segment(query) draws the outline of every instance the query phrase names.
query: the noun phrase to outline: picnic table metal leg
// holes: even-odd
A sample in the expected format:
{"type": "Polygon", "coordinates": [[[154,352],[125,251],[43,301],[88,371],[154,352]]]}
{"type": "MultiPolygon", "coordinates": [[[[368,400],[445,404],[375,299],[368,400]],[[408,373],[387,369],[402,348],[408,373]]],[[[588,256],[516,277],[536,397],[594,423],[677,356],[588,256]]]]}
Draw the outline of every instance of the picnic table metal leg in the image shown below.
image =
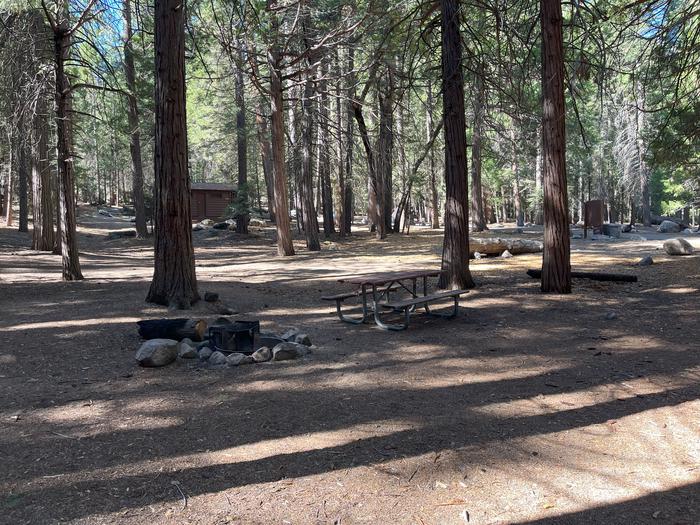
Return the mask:
{"type": "Polygon", "coordinates": [[[369,314],[367,304],[366,285],[362,285],[362,318],[353,317],[346,315],[342,313],[341,305],[343,301],[342,299],[337,299],[336,304],[337,314],[340,320],[352,324],[362,324],[366,322],[368,318],[369,314]]]}
{"type": "Polygon", "coordinates": [[[445,318],[450,319],[456,317],[458,314],[458,310],[459,296],[454,296],[454,302],[452,312],[448,313],[444,313],[436,312],[431,311],[428,303],[425,304],[426,313],[432,316],[445,318]]]}
{"type": "Polygon", "coordinates": [[[372,285],[373,306],[375,323],[381,328],[385,330],[398,331],[403,330],[407,328],[410,317],[410,313],[408,308],[405,308],[404,311],[405,319],[404,324],[389,324],[385,323],[381,320],[380,311],[376,290],[376,286],[372,285]]]}

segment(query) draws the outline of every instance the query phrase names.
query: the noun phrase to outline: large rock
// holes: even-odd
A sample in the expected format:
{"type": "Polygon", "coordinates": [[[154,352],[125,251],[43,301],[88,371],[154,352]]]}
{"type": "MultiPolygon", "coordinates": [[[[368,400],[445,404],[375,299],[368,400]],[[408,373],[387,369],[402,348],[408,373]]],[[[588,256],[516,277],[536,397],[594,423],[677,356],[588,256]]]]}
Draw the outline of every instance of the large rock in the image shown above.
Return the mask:
{"type": "Polygon", "coordinates": [[[623,224],[621,228],[621,232],[624,233],[629,233],[633,231],[633,226],[630,224],[623,224]]]}
{"type": "Polygon", "coordinates": [[[221,352],[216,351],[211,354],[208,360],[209,364],[216,366],[217,365],[223,365],[227,364],[227,356],[221,352]]]}
{"type": "Polygon", "coordinates": [[[136,353],[135,358],[141,366],[148,367],[159,367],[167,365],[176,360],[178,353],[178,341],[167,339],[151,339],[143,343],[136,353]]]}
{"type": "Polygon", "coordinates": [[[294,338],[293,342],[298,343],[304,345],[308,347],[312,346],[312,344],[310,338],[308,334],[302,333],[298,333],[294,338]]]}
{"type": "Polygon", "coordinates": [[[210,348],[205,346],[198,351],[199,359],[203,361],[208,360],[213,353],[213,352],[210,348]]]}
{"type": "Polygon", "coordinates": [[[263,346],[254,352],[251,357],[257,363],[270,361],[272,358],[272,351],[269,347],[263,346]]]}
{"type": "Polygon", "coordinates": [[[289,360],[306,355],[309,351],[308,347],[299,343],[289,342],[285,342],[277,345],[272,349],[272,361],[278,361],[289,360]]]}
{"type": "Polygon", "coordinates": [[[681,231],[681,227],[678,223],[668,220],[664,220],[658,227],[657,231],[661,233],[677,233],[681,231]]]}
{"type": "Polygon", "coordinates": [[[183,341],[179,342],[177,346],[178,353],[178,357],[184,359],[193,359],[199,356],[195,347],[183,340],[183,341]]]}
{"type": "Polygon", "coordinates": [[[646,256],[638,262],[638,266],[649,266],[653,265],[654,262],[652,257],[650,256],[646,256]]]}
{"type": "Polygon", "coordinates": [[[663,247],[666,253],[673,256],[680,255],[691,255],[694,251],[693,246],[689,242],[684,239],[680,238],[676,238],[674,239],[670,239],[664,242],[663,247]]]}
{"type": "Polygon", "coordinates": [[[250,364],[255,362],[252,356],[247,355],[240,353],[233,353],[226,356],[226,361],[229,366],[237,366],[245,364],[250,364]]]}
{"type": "Polygon", "coordinates": [[[291,328],[281,335],[281,337],[284,341],[293,342],[298,334],[299,334],[299,330],[296,328],[291,328]]]}
{"type": "Polygon", "coordinates": [[[229,224],[226,222],[219,222],[221,223],[217,223],[213,224],[212,228],[219,230],[224,230],[228,229],[229,224]]]}

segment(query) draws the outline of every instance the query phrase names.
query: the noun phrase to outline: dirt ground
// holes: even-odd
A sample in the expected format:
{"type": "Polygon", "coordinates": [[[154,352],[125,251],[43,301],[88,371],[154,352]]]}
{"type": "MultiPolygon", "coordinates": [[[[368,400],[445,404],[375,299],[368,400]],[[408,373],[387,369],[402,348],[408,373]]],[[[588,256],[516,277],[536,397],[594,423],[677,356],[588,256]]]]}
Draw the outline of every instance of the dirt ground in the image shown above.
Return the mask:
{"type": "MultiPolygon", "coordinates": [[[[378,242],[359,229],[351,239],[326,242],[321,253],[311,255],[297,239],[298,256],[278,259],[269,229],[246,238],[232,233],[196,232],[195,238],[200,291],[217,291],[246,318],[260,318],[264,330],[277,331],[293,325],[307,331],[318,348],[306,359],[212,371],[183,361],[161,369],[139,369],[133,358],[139,343],[135,322],[145,318],[177,314],[144,303],[152,269],[150,242],[131,239],[106,241],[107,230],[129,226],[117,218],[101,217],[91,209],[82,211],[80,242],[85,282],[61,283],[59,257],[29,250],[29,236],[0,227],[0,522],[10,524],[92,523],[159,524],[580,524],[700,524],[700,256],[670,258],[659,251],[663,236],[642,232],[650,241],[573,241],[573,267],[637,274],[640,282],[624,284],[576,280],[571,296],[543,295],[524,269],[540,266],[539,254],[471,261],[478,287],[467,296],[455,321],[416,316],[408,330],[399,333],[340,323],[319,296],[343,289],[336,278],[369,271],[438,266],[442,232],[422,228],[378,242]],[[653,267],[634,266],[647,253],[656,259],[653,267]]],[[[687,237],[700,250],[700,235],[687,237]]]]}

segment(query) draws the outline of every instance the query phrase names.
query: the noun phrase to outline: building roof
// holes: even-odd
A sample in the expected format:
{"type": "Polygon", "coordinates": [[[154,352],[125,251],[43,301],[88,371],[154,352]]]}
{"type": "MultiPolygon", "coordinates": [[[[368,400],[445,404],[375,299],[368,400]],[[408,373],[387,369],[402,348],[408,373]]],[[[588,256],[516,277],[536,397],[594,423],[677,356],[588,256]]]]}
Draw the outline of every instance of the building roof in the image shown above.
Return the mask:
{"type": "Polygon", "coordinates": [[[220,191],[237,191],[237,186],[233,184],[227,183],[191,183],[191,190],[197,190],[220,191]]]}

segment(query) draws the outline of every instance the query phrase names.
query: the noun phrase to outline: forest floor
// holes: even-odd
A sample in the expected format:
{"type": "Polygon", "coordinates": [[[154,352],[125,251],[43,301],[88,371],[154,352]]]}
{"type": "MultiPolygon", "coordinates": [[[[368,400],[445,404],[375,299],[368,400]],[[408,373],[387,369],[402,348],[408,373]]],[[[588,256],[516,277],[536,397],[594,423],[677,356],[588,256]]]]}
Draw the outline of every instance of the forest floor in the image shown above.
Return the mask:
{"type": "MultiPolygon", "coordinates": [[[[152,271],[151,242],[132,239],[106,240],[107,231],[130,225],[83,208],[79,223],[84,282],[60,282],[60,257],[31,251],[27,235],[0,227],[0,523],[253,524],[556,524],[699,524],[700,516],[700,255],[671,258],[659,250],[663,236],[649,234],[649,241],[572,241],[573,268],[638,274],[638,283],[603,283],[576,279],[571,296],[542,295],[524,270],[540,266],[540,254],[471,261],[478,287],[465,297],[459,317],[452,321],[416,316],[408,330],[399,333],[341,323],[320,296],[340,289],[338,277],[372,271],[438,266],[442,232],[420,228],[379,242],[360,229],[350,239],[325,242],[321,253],[309,254],[299,238],[296,257],[277,258],[270,228],[248,237],[230,233],[195,232],[199,291],[214,290],[247,318],[260,318],[264,330],[304,329],[318,348],[305,359],[215,370],[180,362],[161,369],[138,368],[133,356],[140,343],[135,322],[153,316],[178,315],[144,303],[152,271]],[[634,264],[647,253],[654,257],[654,266],[638,267],[634,264]]],[[[700,250],[700,235],[687,237],[700,250]]]]}

